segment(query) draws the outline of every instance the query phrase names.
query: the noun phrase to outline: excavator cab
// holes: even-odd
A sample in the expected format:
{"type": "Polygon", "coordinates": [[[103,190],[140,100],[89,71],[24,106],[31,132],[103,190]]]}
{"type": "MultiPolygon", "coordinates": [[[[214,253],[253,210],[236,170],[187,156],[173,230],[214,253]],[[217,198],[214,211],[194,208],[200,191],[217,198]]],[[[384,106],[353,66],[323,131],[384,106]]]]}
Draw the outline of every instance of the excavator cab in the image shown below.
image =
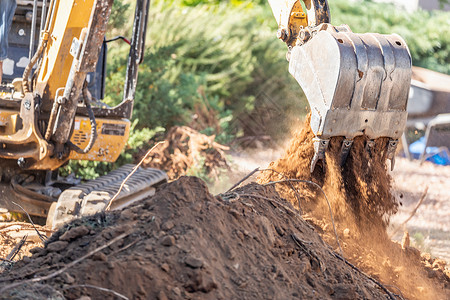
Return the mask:
{"type": "MultiPolygon", "coordinates": [[[[8,38],[8,57],[3,63],[3,76],[1,86],[3,93],[0,97],[5,101],[13,97],[20,98],[21,84],[23,75],[26,68],[37,49],[40,38],[41,26],[43,26],[44,18],[43,11],[48,10],[49,1],[38,0],[34,5],[34,1],[17,1],[17,5],[9,33],[8,38]]],[[[105,90],[106,67],[107,41],[104,40],[94,72],[87,73],[87,86],[91,95],[96,99],[103,99],[105,90]]]]}
{"type": "Polygon", "coordinates": [[[113,0],[97,0],[64,2],[55,0],[34,1],[19,1],[9,35],[9,57],[3,62],[4,80],[0,102],[0,116],[3,121],[4,130],[0,134],[0,160],[18,168],[15,173],[30,170],[54,171],[71,159],[78,159],[111,162],[115,161],[124,147],[128,137],[133,106],[135,85],[137,78],[137,68],[143,56],[149,0],[138,0],[136,16],[127,69],[123,102],[115,107],[109,107],[101,102],[105,92],[106,58],[107,46],[105,39],[105,34],[113,0]]]}
{"type": "Polygon", "coordinates": [[[345,162],[355,137],[365,135],[369,139],[366,146],[367,151],[373,148],[378,138],[389,138],[387,149],[387,158],[391,160],[391,168],[393,168],[395,151],[406,124],[407,113],[406,108],[410,88],[412,61],[406,42],[397,34],[385,35],[373,33],[358,34],[352,32],[347,25],[335,26],[331,25],[329,7],[326,0],[294,0],[286,1],[268,0],[279,26],[277,37],[287,44],[288,50],[289,71],[303,89],[311,108],[311,128],[315,136],[314,141],[315,154],[311,164],[311,172],[313,172],[318,161],[323,160],[331,138],[344,137],[341,152],[341,164],[345,162]]]}

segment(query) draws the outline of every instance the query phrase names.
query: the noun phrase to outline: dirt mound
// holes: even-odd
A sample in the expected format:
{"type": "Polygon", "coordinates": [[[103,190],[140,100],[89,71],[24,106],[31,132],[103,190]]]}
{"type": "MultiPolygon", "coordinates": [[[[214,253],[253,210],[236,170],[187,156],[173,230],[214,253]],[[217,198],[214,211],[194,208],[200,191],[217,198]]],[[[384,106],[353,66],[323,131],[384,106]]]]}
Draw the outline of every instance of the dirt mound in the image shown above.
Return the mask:
{"type": "Polygon", "coordinates": [[[124,210],[77,220],[53,235],[44,248],[35,248],[33,257],[17,262],[11,270],[0,275],[0,298],[17,299],[47,297],[76,299],[86,294],[94,299],[112,298],[113,291],[132,299],[360,299],[384,299],[387,294],[366,277],[343,262],[337,255],[321,238],[312,227],[299,216],[288,203],[281,199],[273,188],[251,184],[226,195],[215,197],[211,195],[203,182],[196,177],[183,177],[176,181],[162,186],[154,197],[139,202],[124,210]]]}
{"type": "Polygon", "coordinates": [[[215,142],[215,136],[207,136],[187,126],[175,126],[170,129],[165,137],[166,143],[156,148],[144,162],[144,166],[165,170],[171,180],[187,174],[190,175],[199,175],[198,172],[206,172],[205,176],[217,179],[222,170],[229,169],[224,152],[228,147],[219,144],[215,142]]]}
{"type": "Polygon", "coordinates": [[[450,279],[444,261],[432,258],[409,246],[409,240],[406,235],[402,245],[392,242],[386,235],[387,216],[395,211],[396,203],[390,192],[390,181],[385,168],[385,140],[377,141],[378,146],[370,156],[363,154],[364,138],[356,140],[345,167],[341,169],[337,163],[339,140],[332,140],[323,170],[319,165],[313,174],[309,174],[309,164],[313,154],[310,130],[305,130],[298,135],[283,158],[270,165],[278,172],[264,172],[259,180],[264,182],[289,178],[314,181],[322,187],[330,202],[334,217],[330,217],[325,199],[318,188],[308,183],[299,184],[297,193],[287,184],[277,184],[283,199],[272,184],[263,186],[254,183],[215,197],[210,194],[204,182],[197,177],[184,177],[159,187],[155,196],[138,202],[123,210],[76,220],[53,235],[44,247],[31,250],[34,256],[23,258],[0,275],[0,299],[75,299],[86,296],[96,299],[114,298],[147,299],[386,299],[447,299],[450,292],[450,279]],[[304,213],[302,217],[294,206],[301,207],[304,213]]]}

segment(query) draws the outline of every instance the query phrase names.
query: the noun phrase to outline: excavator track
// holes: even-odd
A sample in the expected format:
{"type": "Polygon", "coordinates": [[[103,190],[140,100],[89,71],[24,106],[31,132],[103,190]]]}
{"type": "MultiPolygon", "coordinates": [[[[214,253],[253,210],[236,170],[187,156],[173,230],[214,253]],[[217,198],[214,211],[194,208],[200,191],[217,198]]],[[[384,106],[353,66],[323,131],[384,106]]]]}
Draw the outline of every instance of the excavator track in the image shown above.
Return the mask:
{"type": "MultiPolygon", "coordinates": [[[[113,171],[106,175],[68,189],[63,192],[58,199],[58,201],[52,204],[49,211],[46,225],[53,229],[57,229],[66,223],[72,220],[83,216],[90,215],[103,211],[112,197],[117,193],[122,183],[125,179],[132,171],[135,165],[127,164],[113,171]]],[[[120,209],[144,198],[154,195],[157,186],[168,181],[166,173],[160,170],[149,168],[138,168],[136,172],[127,180],[122,190],[111,206],[110,210],[115,210],[120,209]]]]}

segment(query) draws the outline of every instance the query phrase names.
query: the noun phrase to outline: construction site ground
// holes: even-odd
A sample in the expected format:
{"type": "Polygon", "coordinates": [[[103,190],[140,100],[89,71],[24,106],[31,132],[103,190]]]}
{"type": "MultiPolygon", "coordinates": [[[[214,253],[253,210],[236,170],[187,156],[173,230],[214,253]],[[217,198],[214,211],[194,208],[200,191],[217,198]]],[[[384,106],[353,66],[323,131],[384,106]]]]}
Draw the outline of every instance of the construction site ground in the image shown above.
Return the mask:
{"type": "MultiPolygon", "coordinates": [[[[428,187],[426,195],[413,218],[406,224],[406,228],[409,232],[416,246],[422,250],[430,253],[445,260],[450,264],[450,166],[441,166],[428,162],[421,165],[418,160],[410,161],[404,158],[399,158],[396,163],[396,167],[393,172],[394,190],[397,195],[401,198],[402,205],[399,209],[398,213],[391,218],[392,228],[402,223],[408,218],[422,196],[424,191],[428,187]]],[[[399,241],[401,232],[393,237],[399,241]]]]}
{"type": "MultiPolygon", "coordinates": [[[[38,226],[39,231],[50,237],[43,243],[30,224],[17,222],[0,223],[0,258],[5,259],[26,233],[29,237],[12,263],[5,260],[1,261],[0,299],[98,299],[413,299],[450,299],[450,273],[445,261],[449,256],[449,168],[427,164],[422,165],[398,157],[391,187],[388,174],[377,174],[377,178],[366,178],[368,195],[376,195],[384,191],[402,203],[387,226],[387,220],[363,216],[353,222],[342,196],[365,196],[360,190],[354,195],[335,183],[342,180],[333,166],[331,155],[326,171],[311,175],[298,166],[309,163],[311,151],[307,132],[295,137],[286,151],[260,150],[233,155],[228,165],[230,173],[220,176],[215,172],[210,189],[200,178],[183,176],[158,188],[156,195],[138,202],[125,209],[77,220],[53,234],[38,226]],[[273,161],[269,168],[284,171],[291,178],[317,181],[321,188],[309,183],[291,185],[287,182],[276,183],[278,174],[268,171],[257,173],[231,191],[225,192],[256,167],[266,168],[273,161]],[[409,216],[423,194],[426,185],[428,190],[423,202],[410,220],[391,241],[389,234],[409,216]],[[295,161],[288,160],[294,153],[299,159],[295,161]],[[322,189],[329,198],[329,210],[322,189]],[[377,188],[376,182],[380,177],[383,181],[377,188]],[[366,221],[373,225],[366,226],[360,222],[366,221]],[[410,235],[404,234],[405,227],[410,235]]],[[[210,147],[195,147],[195,151],[206,151],[213,157],[221,155],[224,148],[211,143],[210,147]]],[[[361,211],[375,209],[371,196],[363,199],[372,206],[360,206],[361,211]]],[[[170,147],[184,147],[187,154],[192,145],[169,142],[170,147]]],[[[190,141],[193,133],[183,129],[179,135],[190,141]]],[[[388,200],[383,207],[388,213],[397,209],[388,200]]],[[[178,152],[164,148],[157,156],[167,164],[160,156],[178,152]]],[[[190,155],[183,155],[183,164],[196,162],[190,155]]],[[[381,169],[375,163],[369,167],[378,173],[381,169]]],[[[358,164],[351,156],[349,164],[358,164]]]]}

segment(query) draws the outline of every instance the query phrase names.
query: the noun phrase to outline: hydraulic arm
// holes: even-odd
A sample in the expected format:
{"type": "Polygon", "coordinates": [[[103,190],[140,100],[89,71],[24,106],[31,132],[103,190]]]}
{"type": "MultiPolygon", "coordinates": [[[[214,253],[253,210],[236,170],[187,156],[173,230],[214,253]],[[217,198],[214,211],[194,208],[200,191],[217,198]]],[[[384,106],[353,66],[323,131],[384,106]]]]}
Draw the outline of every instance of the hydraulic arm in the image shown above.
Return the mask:
{"type": "MultiPolygon", "coordinates": [[[[94,84],[102,84],[104,80],[106,48],[104,40],[113,0],[46,0],[37,1],[39,5],[33,8],[33,15],[40,16],[42,25],[38,45],[31,60],[24,56],[15,57],[11,62],[16,68],[26,63],[22,79],[21,89],[13,92],[11,98],[0,98],[0,117],[6,123],[11,125],[0,132],[0,163],[10,169],[17,168],[12,174],[30,170],[55,170],[71,159],[78,159],[111,162],[116,160],[126,143],[129,134],[137,76],[137,69],[143,58],[143,53],[149,5],[149,0],[137,0],[135,18],[124,87],[124,101],[117,106],[110,108],[104,105],[93,106],[91,103],[103,97],[103,91],[92,97],[89,87],[94,84]],[[103,72],[96,72],[100,63],[103,72]],[[39,9],[40,14],[35,13],[39,9]]],[[[13,24],[14,32],[28,31],[22,23],[13,24]]],[[[19,6],[19,15],[28,6],[19,6]]],[[[32,23],[34,28],[38,20],[33,17],[32,23]]]]}

